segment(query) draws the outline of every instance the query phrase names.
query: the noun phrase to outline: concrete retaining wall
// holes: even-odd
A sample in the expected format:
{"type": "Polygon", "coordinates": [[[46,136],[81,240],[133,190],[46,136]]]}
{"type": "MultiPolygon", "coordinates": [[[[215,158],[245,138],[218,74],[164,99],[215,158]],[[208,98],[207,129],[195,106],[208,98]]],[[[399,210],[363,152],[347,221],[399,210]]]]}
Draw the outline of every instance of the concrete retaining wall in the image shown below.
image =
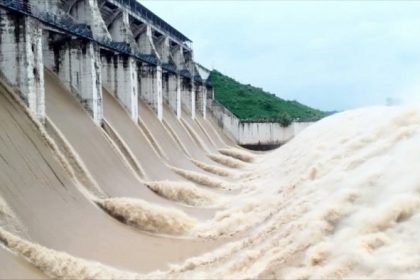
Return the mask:
{"type": "Polygon", "coordinates": [[[208,110],[216,119],[224,131],[235,139],[239,145],[248,146],[278,146],[285,143],[294,137],[304,129],[314,123],[311,122],[294,122],[290,125],[286,127],[282,127],[279,123],[261,122],[242,122],[226,108],[213,100],[208,100],[208,110]]]}

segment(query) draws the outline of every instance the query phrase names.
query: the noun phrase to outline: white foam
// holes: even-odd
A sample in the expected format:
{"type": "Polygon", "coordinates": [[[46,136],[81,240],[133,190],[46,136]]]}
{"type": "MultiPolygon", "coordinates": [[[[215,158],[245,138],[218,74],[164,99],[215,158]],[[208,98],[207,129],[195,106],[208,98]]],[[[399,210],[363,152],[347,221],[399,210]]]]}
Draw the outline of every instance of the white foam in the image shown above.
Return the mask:
{"type": "Polygon", "coordinates": [[[414,108],[378,107],[346,112],[332,116],[310,127],[290,142],[277,150],[262,157],[247,180],[256,185],[255,190],[237,195],[234,203],[216,215],[212,221],[197,226],[193,232],[200,236],[215,238],[236,235],[244,238],[214,252],[192,259],[181,265],[175,266],[167,273],[167,277],[190,278],[218,278],[231,279],[254,278],[273,279],[368,278],[414,278],[420,274],[420,246],[416,239],[420,232],[420,138],[420,111],[414,108]]]}
{"type": "Polygon", "coordinates": [[[21,256],[44,273],[54,279],[144,279],[144,275],[143,277],[135,273],[121,271],[102,264],[97,262],[80,259],[63,252],[59,252],[34,243],[30,242],[8,232],[0,228],[0,241],[9,249],[21,256]]]}
{"type": "Polygon", "coordinates": [[[218,149],[220,153],[234,158],[245,162],[253,162],[256,158],[257,156],[247,151],[238,149],[239,148],[226,148],[222,149],[218,149]]]}
{"type": "Polygon", "coordinates": [[[217,199],[216,195],[208,191],[201,189],[193,184],[185,182],[159,181],[157,182],[146,182],[146,184],[151,190],[155,192],[159,195],[168,199],[192,206],[207,206],[211,205],[215,203],[217,199]]]}
{"type": "Polygon", "coordinates": [[[111,215],[121,221],[127,224],[148,232],[166,234],[184,234],[190,231],[195,226],[196,221],[181,211],[176,209],[167,208],[155,205],[142,200],[129,198],[110,198],[99,201],[97,203],[111,215]]]}

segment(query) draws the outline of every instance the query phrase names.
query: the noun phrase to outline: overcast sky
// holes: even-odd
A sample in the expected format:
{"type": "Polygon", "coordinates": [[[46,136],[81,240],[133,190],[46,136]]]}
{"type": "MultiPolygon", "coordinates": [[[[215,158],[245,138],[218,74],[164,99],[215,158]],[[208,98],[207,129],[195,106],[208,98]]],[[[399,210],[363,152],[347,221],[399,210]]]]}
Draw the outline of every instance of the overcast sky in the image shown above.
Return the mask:
{"type": "Polygon", "coordinates": [[[341,110],[370,105],[385,104],[387,98],[396,98],[404,101],[416,99],[420,101],[420,1],[260,1],[215,1],[141,0],[143,4],[176,28],[193,41],[195,60],[209,68],[215,68],[244,83],[258,86],[283,98],[295,100],[323,110],[341,110]]]}

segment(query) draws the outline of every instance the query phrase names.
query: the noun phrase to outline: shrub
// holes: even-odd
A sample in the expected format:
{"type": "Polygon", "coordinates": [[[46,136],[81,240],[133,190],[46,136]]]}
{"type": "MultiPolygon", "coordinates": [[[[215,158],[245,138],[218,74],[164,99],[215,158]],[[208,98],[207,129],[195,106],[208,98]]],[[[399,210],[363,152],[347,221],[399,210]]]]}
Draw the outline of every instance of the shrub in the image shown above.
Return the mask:
{"type": "Polygon", "coordinates": [[[275,95],[264,91],[263,89],[248,85],[242,84],[229,77],[224,75],[214,69],[209,78],[215,92],[215,98],[241,120],[254,121],[264,121],[279,122],[282,126],[286,126],[290,125],[292,121],[313,121],[318,120],[326,116],[327,114],[319,110],[311,108],[296,101],[289,101],[282,99],[275,95]]]}

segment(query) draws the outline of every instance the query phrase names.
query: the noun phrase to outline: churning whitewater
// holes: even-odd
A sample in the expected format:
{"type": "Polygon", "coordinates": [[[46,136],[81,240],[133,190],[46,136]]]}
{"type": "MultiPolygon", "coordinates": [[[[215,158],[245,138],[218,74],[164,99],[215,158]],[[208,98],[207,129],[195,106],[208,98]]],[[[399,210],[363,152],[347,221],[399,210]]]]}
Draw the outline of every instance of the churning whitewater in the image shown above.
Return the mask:
{"type": "Polygon", "coordinates": [[[157,278],[180,279],[298,279],[373,278],[377,279],[404,278],[420,278],[420,245],[411,238],[420,235],[420,148],[420,109],[404,107],[372,107],[336,114],[318,122],[305,130],[290,142],[270,153],[255,155],[237,148],[222,148],[223,155],[241,163],[240,175],[235,182],[216,181],[207,189],[184,183],[157,182],[147,185],[152,191],[175,202],[195,206],[219,205],[210,219],[196,219],[185,214],[180,210],[153,204],[133,198],[109,198],[96,202],[111,216],[137,229],[155,233],[176,235],[183,239],[208,241],[218,241],[217,245],[201,254],[152,272],[130,271],[47,248],[25,239],[5,224],[18,219],[2,199],[0,205],[1,230],[0,237],[3,246],[35,266],[50,277],[64,279],[78,278],[125,279],[157,278]],[[226,185],[237,185],[233,193],[226,192],[226,185]]]}

